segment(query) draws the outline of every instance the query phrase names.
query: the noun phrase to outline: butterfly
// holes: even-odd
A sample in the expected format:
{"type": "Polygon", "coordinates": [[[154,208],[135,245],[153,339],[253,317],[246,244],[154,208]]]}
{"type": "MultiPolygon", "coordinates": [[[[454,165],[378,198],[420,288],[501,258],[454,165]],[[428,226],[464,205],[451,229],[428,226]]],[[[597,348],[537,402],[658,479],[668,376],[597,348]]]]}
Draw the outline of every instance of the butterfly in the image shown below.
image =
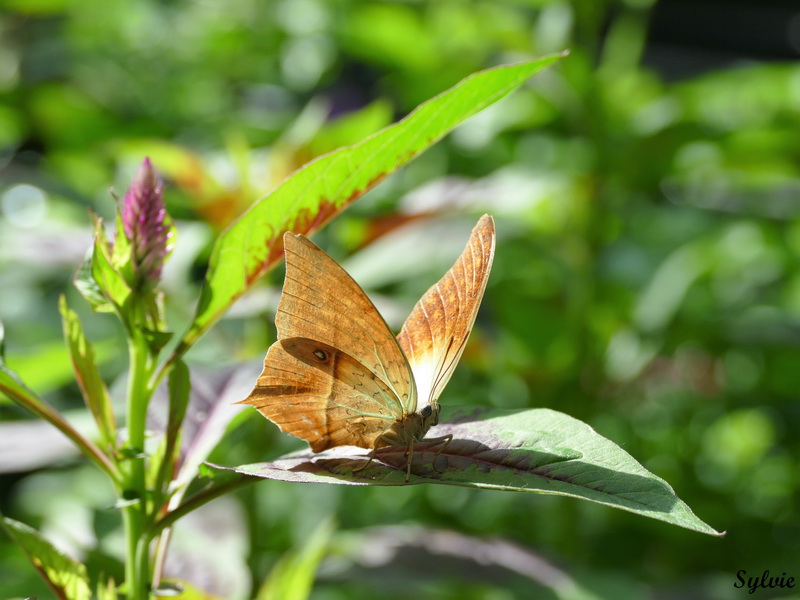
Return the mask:
{"type": "MultiPolygon", "coordinates": [[[[495,232],[493,217],[485,214],[474,228],[463,252],[449,271],[417,303],[396,338],[367,295],[342,267],[304,236],[288,232],[283,236],[287,271],[276,318],[277,340],[266,353],[263,370],[249,396],[240,402],[254,406],[284,432],[307,441],[314,453],[345,444],[372,450],[367,466],[380,448],[405,445],[407,458],[406,483],[410,477],[414,447],[438,421],[440,407],[438,399],[460,359],[483,296],[494,256],[495,232]]],[[[451,435],[426,441],[438,442],[449,443],[451,435]]]]}

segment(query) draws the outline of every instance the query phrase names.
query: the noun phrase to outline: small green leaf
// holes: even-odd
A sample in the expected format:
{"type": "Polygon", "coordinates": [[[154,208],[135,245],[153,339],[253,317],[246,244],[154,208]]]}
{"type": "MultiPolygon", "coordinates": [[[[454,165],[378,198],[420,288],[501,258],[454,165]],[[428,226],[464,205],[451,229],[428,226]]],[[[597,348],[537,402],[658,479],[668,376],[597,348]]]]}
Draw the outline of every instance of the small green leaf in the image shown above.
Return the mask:
{"type": "Polygon", "coordinates": [[[92,274],[92,260],[91,255],[88,255],[78,268],[73,279],[73,283],[77,290],[90,305],[95,312],[114,312],[114,306],[106,297],[92,274]]]}
{"type": "Polygon", "coordinates": [[[118,451],[121,457],[127,460],[137,460],[146,458],[148,456],[142,449],[132,448],[127,446],[123,446],[118,451]]]}
{"type": "Polygon", "coordinates": [[[255,203],[217,239],[194,319],[176,353],[182,353],[217,320],[244,293],[283,256],[282,235],[287,230],[307,234],[314,232],[377,184],[435,143],[464,120],[504,97],[535,74],[562,57],[554,55],[532,61],[489,69],[473,74],[445,92],[422,104],[402,120],[351,146],[340,148],[307,164],[291,175],[275,190],[255,203]]]}
{"type": "MultiPolygon", "coordinates": [[[[697,517],[664,480],[651,473],[617,445],[595,432],[590,426],[564,414],[547,409],[515,411],[476,409],[463,412],[455,422],[432,428],[428,437],[454,436],[446,448],[439,442],[421,442],[414,446],[410,484],[431,483],[500,490],[560,495],[583,499],[621,509],[707,534],[722,535],[697,517]]],[[[244,474],[285,481],[362,485],[404,485],[407,460],[405,447],[392,447],[379,450],[374,460],[365,468],[366,455],[354,454],[352,447],[339,447],[316,454],[304,451],[271,462],[245,465],[229,469],[244,474]]]]}
{"type": "Polygon", "coordinates": [[[133,255],[132,248],[130,242],[125,234],[120,211],[118,210],[116,214],[116,231],[110,261],[114,268],[121,274],[128,285],[133,285],[135,278],[133,255]]]}
{"type": "Polygon", "coordinates": [[[98,600],[118,600],[119,597],[117,591],[114,579],[110,578],[103,580],[105,578],[101,578],[101,581],[98,583],[96,596],[98,600]]]}
{"type": "Polygon", "coordinates": [[[83,329],[77,314],[68,307],[65,297],[61,296],[59,305],[63,323],[64,334],[71,358],[75,376],[87,406],[94,417],[103,440],[107,447],[114,447],[116,442],[116,426],[108,390],[98,370],[95,355],[91,345],[84,335],[83,329]]]}
{"type": "Polygon", "coordinates": [[[64,600],[89,600],[91,596],[89,580],[85,566],[69,557],[57,549],[45,538],[38,532],[29,526],[3,516],[2,521],[5,530],[12,539],[18,544],[28,557],[36,569],[52,589],[57,598],[64,600]]]}
{"type": "Polygon", "coordinates": [[[169,400],[167,422],[161,454],[157,478],[156,489],[163,489],[163,484],[174,477],[174,471],[180,449],[179,441],[181,430],[189,403],[191,388],[190,373],[188,368],[182,360],[177,360],[173,364],[169,374],[168,383],[168,394],[169,400]]]}
{"type": "Polygon", "coordinates": [[[256,600],[280,600],[288,598],[295,600],[305,600],[310,594],[318,566],[324,555],[335,526],[331,520],[324,520],[316,528],[306,541],[299,547],[284,555],[274,568],[259,590],[256,600]]]}
{"type": "MultiPolygon", "coordinates": [[[[149,329],[144,329],[143,333],[150,352],[153,356],[157,356],[160,351],[166,346],[172,338],[173,332],[157,331],[149,329]]],[[[155,307],[154,309],[158,314],[159,324],[163,324],[163,320],[160,316],[160,308],[157,307],[157,303],[151,303],[155,307]]],[[[150,311],[149,316],[152,317],[154,313],[150,311]]]]}
{"type": "Polygon", "coordinates": [[[95,238],[91,269],[92,276],[102,293],[115,307],[117,311],[121,314],[131,294],[131,290],[122,274],[114,267],[110,254],[110,248],[101,219],[95,217],[95,238]]]}
{"type": "Polygon", "coordinates": [[[168,421],[166,433],[167,437],[175,439],[185,416],[190,397],[191,386],[189,369],[181,359],[174,363],[170,372],[168,382],[169,404],[168,421]]]}

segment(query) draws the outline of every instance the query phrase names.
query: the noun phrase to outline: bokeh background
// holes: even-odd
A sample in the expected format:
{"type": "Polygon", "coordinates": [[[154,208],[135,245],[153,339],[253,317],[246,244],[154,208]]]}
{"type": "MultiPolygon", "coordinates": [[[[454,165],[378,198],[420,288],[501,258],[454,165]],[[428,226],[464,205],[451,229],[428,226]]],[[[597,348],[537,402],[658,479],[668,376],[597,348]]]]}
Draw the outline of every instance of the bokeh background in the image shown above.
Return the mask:
{"type": "MultiPolygon", "coordinates": [[[[177,530],[170,570],[218,598],[249,598],[281,557],[334,529],[311,596],[316,599],[741,598],[747,591],[733,588],[738,570],[800,576],[800,435],[800,6],[790,1],[341,0],[205,1],[3,0],[0,15],[0,306],[8,364],[80,427],[90,429],[61,339],[56,297],[63,292],[82,315],[109,383],[124,374],[126,351],[114,319],[89,314],[69,282],[91,241],[88,208],[109,219],[116,205],[109,188],[121,195],[140,161],[148,154],[168,180],[166,200],[179,228],[178,247],[163,281],[172,327],[186,325],[214,236],[256,199],[309,159],[375,131],[475,70],[570,48],[571,55],[499,104],[474,118],[354,205],[315,238],[366,288],[396,329],[419,296],[448,268],[480,213],[491,212],[498,222],[496,263],[468,350],[442,399],[444,420],[453,405],[477,404],[508,408],[549,407],[583,419],[669,482],[702,519],[729,535],[717,539],[578,500],[433,486],[375,489],[260,482],[193,515],[177,530]]],[[[121,535],[111,489],[94,469],[5,398],[0,401],[0,511],[35,526],[98,572],[120,576],[121,535]]],[[[198,373],[211,364],[257,364],[274,337],[272,321],[282,276],[277,269],[189,354],[198,373]]],[[[237,419],[212,459],[230,465],[267,460],[299,446],[252,411],[237,419]]],[[[50,596],[19,550],[0,537],[0,597],[50,596]]],[[[798,597],[785,590],[760,593],[760,597],[798,597]]]]}

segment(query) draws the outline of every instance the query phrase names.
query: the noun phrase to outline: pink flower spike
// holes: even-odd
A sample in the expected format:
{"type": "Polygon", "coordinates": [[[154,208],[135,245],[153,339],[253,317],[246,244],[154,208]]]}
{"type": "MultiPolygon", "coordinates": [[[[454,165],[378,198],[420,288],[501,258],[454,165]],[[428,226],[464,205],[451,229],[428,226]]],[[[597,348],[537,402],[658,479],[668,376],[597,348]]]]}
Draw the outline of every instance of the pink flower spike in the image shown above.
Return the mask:
{"type": "Polygon", "coordinates": [[[172,237],[165,206],[163,200],[163,182],[153,167],[149,158],[145,158],[123,200],[121,210],[121,218],[125,236],[130,240],[134,268],[139,281],[153,283],[159,280],[165,259],[171,248],[172,237]]]}

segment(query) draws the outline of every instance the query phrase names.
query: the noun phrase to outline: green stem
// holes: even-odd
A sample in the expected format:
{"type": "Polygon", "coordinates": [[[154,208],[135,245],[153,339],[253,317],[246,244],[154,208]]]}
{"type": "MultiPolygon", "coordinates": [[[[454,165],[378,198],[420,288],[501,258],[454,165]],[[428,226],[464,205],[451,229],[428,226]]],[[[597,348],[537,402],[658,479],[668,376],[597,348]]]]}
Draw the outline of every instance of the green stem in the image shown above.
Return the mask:
{"type": "Polygon", "coordinates": [[[128,597],[132,600],[137,599],[142,597],[139,589],[137,573],[137,564],[135,559],[137,548],[138,533],[141,529],[139,508],[135,505],[124,508],[122,514],[126,546],[125,559],[125,580],[129,590],[128,597]]]}
{"type": "Polygon", "coordinates": [[[206,488],[194,494],[176,508],[154,522],[149,529],[149,534],[151,538],[157,535],[165,529],[172,526],[177,520],[210,501],[235,490],[258,480],[258,478],[244,475],[241,475],[233,479],[220,485],[206,488]]]}
{"type": "Polygon", "coordinates": [[[132,455],[130,459],[127,484],[122,494],[134,502],[124,508],[124,521],[126,540],[126,553],[125,572],[129,593],[128,600],[147,600],[149,596],[149,564],[147,528],[149,524],[149,509],[146,485],[146,460],[144,454],[147,409],[152,391],[148,384],[152,368],[152,364],[147,343],[141,334],[134,331],[129,342],[130,368],[128,386],[127,411],[128,449],[132,455]]]}

